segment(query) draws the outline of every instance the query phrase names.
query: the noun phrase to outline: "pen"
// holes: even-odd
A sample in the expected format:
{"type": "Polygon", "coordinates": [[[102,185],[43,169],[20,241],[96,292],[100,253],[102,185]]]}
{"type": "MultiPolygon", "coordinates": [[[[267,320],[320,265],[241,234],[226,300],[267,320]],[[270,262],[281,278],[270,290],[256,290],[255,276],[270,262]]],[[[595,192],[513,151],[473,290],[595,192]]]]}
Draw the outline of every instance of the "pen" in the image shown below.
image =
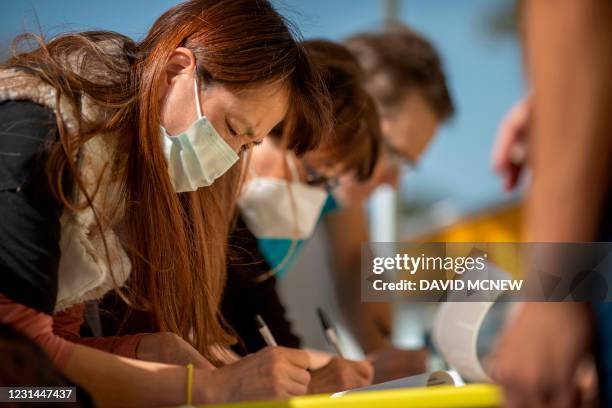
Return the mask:
{"type": "Polygon", "coordinates": [[[326,315],[321,308],[317,308],[317,313],[323,329],[325,335],[328,341],[331,343],[339,357],[345,358],[340,347],[339,341],[335,327],[331,325],[329,320],[326,315]]]}
{"type": "Polygon", "coordinates": [[[391,331],[388,325],[379,318],[375,318],[374,320],[374,324],[381,337],[388,343],[390,343],[391,335],[391,331]]]}
{"type": "Polygon", "coordinates": [[[261,335],[268,346],[277,346],[277,343],[271,332],[260,314],[255,314],[255,320],[256,324],[261,335]]]}

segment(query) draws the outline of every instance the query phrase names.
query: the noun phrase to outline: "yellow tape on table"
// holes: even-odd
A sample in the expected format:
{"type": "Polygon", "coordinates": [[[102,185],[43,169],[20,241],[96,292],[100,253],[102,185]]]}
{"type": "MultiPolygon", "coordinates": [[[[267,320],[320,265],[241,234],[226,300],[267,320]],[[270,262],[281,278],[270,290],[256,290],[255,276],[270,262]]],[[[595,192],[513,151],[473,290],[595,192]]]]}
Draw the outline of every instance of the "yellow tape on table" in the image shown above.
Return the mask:
{"type": "Polygon", "coordinates": [[[395,408],[494,408],[502,406],[502,398],[500,389],[494,385],[482,384],[474,384],[461,387],[443,386],[364,392],[348,394],[338,398],[331,398],[327,395],[318,395],[293,398],[287,401],[265,401],[241,403],[206,405],[201,408],[322,408],[370,408],[374,407],[395,408]]]}

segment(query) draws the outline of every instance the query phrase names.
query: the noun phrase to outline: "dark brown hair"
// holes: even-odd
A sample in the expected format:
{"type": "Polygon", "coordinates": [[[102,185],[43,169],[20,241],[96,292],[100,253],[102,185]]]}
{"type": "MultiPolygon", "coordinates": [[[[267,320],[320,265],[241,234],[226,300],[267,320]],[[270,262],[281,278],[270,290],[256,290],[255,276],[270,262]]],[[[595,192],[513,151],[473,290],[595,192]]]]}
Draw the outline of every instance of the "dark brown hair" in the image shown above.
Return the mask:
{"type": "Polygon", "coordinates": [[[399,23],[395,23],[381,32],[359,34],[346,39],[345,44],[358,59],[365,73],[365,87],[375,98],[381,109],[382,113],[392,112],[410,91],[417,91],[421,93],[431,108],[441,120],[448,119],[454,112],[454,106],[447,87],[446,80],[439,55],[429,41],[413,30],[399,23]]]}
{"type": "Polygon", "coordinates": [[[214,360],[208,349],[213,344],[229,344],[233,339],[222,325],[219,304],[225,281],[225,260],[228,230],[238,189],[241,167],[236,166],[209,188],[178,194],[173,191],[159,137],[160,87],[166,64],[174,50],[180,46],[189,48],[195,55],[198,74],[208,83],[221,83],[237,88],[278,81],[287,86],[292,102],[285,120],[285,145],[300,154],[316,146],[330,126],[330,103],[320,78],[303,48],[295,39],[282,17],[264,0],[191,0],[175,6],[159,17],[143,40],[138,43],[114,32],[89,32],[63,35],[46,43],[38,38],[36,49],[16,53],[3,67],[16,67],[37,75],[57,89],[56,117],[60,135],[48,158],[48,174],[53,191],[67,209],[78,210],[69,191],[64,191],[62,177],[66,171],[86,197],[86,205],[92,206],[92,197],[85,189],[74,158],[82,145],[91,135],[101,132],[114,132],[120,136],[118,149],[127,154],[126,166],[119,175],[123,184],[121,201],[126,210],[123,223],[131,266],[128,295],[133,304],[141,299],[150,312],[155,330],[171,331],[190,341],[203,354],[214,360]],[[108,109],[113,113],[102,122],[89,123],[81,115],[81,98],[85,94],[97,105],[108,109]],[[76,137],[69,136],[60,110],[59,97],[67,98],[81,121],[76,137]],[[107,44],[115,44],[115,52],[108,53],[107,44]]]}
{"type": "MultiPolygon", "coordinates": [[[[320,144],[316,150],[317,157],[328,163],[339,164],[341,173],[351,173],[360,181],[366,180],[372,175],[380,151],[381,137],[380,123],[376,106],[372,98],[363,87],[363,73],[357,60],[346,47],[340,44],[324,40],[310,40],[302,43],[317,69],[321,75],[332,102],[333,128],[323,136],[320,144]]],[[[279,124],[270,135],[275,138],[280,138],[284,124],[279,124]]],[[[298,133],[294,136],[299,138],[303,130],[297,129],[298,133]]]]}
{"type": "Polygon", "coordinates": [[[333,109],[333,129],[331,133],[325,136],[317,152],[324,157],[328,157],[327,161],[331,163],[340,163],[342,172],[351,172],[359,181],[365,181],[372,175],[380,150],[381,136],[380,123],[376,106],[372,98],[363,87],[363,73],[357,60],[345,46],[328,41],[320,40],[313,40],[304,42],[305,47],[322,76],[331,98],[333,109]]]}

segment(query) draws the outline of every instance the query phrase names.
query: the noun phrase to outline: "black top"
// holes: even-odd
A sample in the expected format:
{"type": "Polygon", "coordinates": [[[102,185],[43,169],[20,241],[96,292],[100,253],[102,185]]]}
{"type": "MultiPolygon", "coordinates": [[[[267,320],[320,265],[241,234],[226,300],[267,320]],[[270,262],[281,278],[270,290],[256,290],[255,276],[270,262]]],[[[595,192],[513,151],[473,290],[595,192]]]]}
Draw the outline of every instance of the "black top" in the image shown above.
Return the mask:
{"type": "Polygon", "coordinates": [[[277,292],[277,279],[273,276],[261,282],[256,281],[258,277],[268,272],[271,268],[264,259],[258,248],[257,239],[246,226],[243,220],[239,216],[236,227],[229,237],[230,247],[226,287],[223,297],[221,311],[225,319],[235,331],[242,342],[233,349],[239,353],[254,352],[266,346],[258,330],[254,319],[257,314],[261,315],[279,345],[287,347],[300,348],[300,340],[292,331],[290,322],[286,319],[286,312],[277,292]]]}
{"type": "Polygon", "coordinates": [[[48,314],[53,312],[57,295],[57,274],[60,252],[59,246],[62,205],[55,199],[50,190],[45,170],[45,164],[50,144],[57,139],[57,129],[53,112],[49,109],[28,101],[7,101],[0,104],[0,292],[14,301],[48,314]]]}

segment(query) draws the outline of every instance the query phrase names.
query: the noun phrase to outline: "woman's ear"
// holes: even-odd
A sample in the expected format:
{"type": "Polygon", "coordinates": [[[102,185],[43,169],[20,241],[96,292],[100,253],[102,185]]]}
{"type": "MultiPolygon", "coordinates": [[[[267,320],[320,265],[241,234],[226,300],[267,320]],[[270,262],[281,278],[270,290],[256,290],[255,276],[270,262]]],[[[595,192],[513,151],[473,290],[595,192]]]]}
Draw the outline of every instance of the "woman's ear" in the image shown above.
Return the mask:
{"type": "Polygon", "coordinates": [[[195,57],[192,51],[184,47],[178,47],[171,55],[166,66],[166,73],[169,78],[172,78],[178,75],[188,74],[192,75],[194,71],[196,66],[195,57]]]}
{"type": "Polygon", "coordinates": [[[164,72],[161,93],[164,96],[174,84],[177,79],[182,79],[188,76],[191,82],[192,80],[196,66],[195,57],[192,51],[184,47],[178,47],[171,55],[165,67],[164,72]]]}

